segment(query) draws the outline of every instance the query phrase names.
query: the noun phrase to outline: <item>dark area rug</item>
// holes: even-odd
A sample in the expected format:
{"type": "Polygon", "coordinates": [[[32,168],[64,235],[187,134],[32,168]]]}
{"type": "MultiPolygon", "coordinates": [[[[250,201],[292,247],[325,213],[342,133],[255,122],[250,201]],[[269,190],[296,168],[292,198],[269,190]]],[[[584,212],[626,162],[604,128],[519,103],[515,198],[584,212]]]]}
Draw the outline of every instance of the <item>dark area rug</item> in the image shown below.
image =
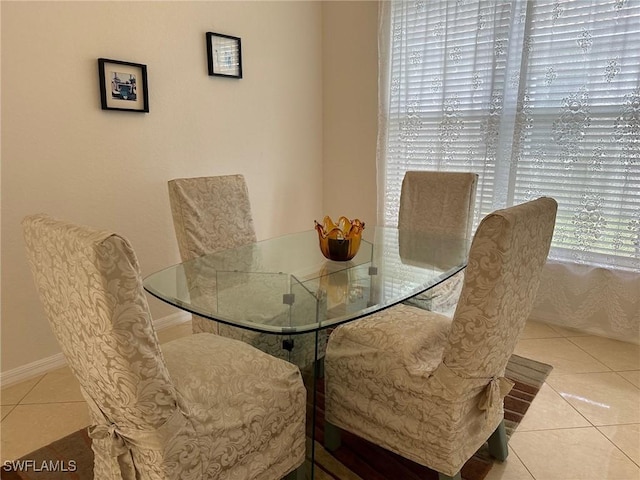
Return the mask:
{"type": "MultiPolygon", "coordinates": [[[[343,433],[342,446],[331,455],[322,448],[324,408],[324,389],[321,380],[317,385],[318,404],[315,436],[316,440],[316,479],[343,480],[438,480],[436,472],[383,449],[347,432],[343,433]]],[[[14,469],[5,464],[0,471],[0,478],[6,480],[93,480],[93,453],[91,449],[91,442],[86,429],[82,429],[26,455],[14,463],[17,467],[21,461],[21,468],[14,469]]],[[[513,354],[507,366],[506,376],[516,384],[505,400],[505,421],[507,434],[509,438],[523,417],[552,368],[548,365],[513,354]]],[[[483,480],[492,467],[492,461],[484,447],[462,467],[463,480],[483,480]]]]}

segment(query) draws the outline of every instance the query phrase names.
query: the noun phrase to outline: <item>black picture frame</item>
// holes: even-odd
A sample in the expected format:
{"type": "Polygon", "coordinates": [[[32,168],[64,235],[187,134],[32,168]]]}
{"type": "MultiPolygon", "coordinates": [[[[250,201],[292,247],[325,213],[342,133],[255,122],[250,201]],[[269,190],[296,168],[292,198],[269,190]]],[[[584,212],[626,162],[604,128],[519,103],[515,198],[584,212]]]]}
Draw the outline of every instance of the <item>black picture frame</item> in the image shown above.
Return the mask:
{"type": "Polygon", "coordinates": [[[98,58],[98,66],[101,106],[103,110],[114,110],[145,113],[149,112],[148,82],[146,65],[124,61],[102,58],[98,58]]]}
{"type": "Polygon", "coordinates": [[[213,76],[235,78],[239,79],[243,78],[242,59],[241,38],[233,36],[212,32],[207,32],[206,37],[208,65],[208,75],[213,76]]]}

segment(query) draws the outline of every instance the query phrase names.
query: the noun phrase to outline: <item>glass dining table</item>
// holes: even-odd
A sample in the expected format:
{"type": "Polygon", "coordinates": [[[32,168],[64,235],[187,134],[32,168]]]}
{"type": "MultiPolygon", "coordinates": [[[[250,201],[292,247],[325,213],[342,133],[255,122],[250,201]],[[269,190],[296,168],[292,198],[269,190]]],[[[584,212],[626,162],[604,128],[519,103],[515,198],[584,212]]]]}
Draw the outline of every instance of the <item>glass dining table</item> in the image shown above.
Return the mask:
{"type": "Polygon", "coordinates": [[[344,262],[328,261],[320,251],[318,233],[313,230],[281,236],[214,253],[168,267],[144,278],[144,287],[151,295],[178,308],[219,323],[221,335],[226,327],[228,334],[300,366],[309,396],[307,423],[308,441],[306,478],[314,478],[315,440],[322,436],[322,426],[316,416],[318,391],[322,392],[322,360],[330,331],[341,324],[359,319],[417,296],[429,301],[429,290],[466,267],[469,239],[382,227],[366,229],[358,252],[352,260],[344,262]]]}

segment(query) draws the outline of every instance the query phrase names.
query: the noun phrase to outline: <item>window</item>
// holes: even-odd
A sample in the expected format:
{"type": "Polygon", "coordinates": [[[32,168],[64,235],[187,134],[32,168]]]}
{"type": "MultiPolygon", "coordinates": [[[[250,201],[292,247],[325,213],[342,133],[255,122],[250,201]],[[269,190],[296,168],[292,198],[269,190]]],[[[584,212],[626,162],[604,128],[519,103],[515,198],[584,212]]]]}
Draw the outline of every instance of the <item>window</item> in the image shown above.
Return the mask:
{"type": "Polygon", "coordinates": [[[560,203],[550,258],[628,269],[640,269],[640,47],[640,3],[628,0],[521,0],[493,2],[485,0],[447,1],[384,2],[388,44],[381,44],[383,84],[380,178],[384,193],[381,207],[382,223],[395,225],[402,179],[407,170],[436,170],[473,171],[480,175],[476,205],[476,222],[490,211],[545,195],[554,197],[560,203]]]}

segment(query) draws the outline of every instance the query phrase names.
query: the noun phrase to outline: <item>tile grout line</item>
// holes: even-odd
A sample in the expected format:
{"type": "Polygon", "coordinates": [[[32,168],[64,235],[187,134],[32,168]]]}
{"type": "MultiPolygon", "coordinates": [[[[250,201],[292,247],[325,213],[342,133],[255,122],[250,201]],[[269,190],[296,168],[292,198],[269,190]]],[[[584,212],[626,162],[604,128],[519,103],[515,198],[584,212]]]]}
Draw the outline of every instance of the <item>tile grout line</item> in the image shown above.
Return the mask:
{"type": "MultiPolygon", "coordinates": [[[[640,464],[635,461],[628,455],[614,442],[606,435],[596,426],[596,430],[614,447],[634,464],[638,466],[640,469],[640,464]]],[[[612,425],[615,427],[621,426],[619,425],[612,425]]]]}
{"type": "Polygon", "coordinates": [[[515,455],[526,470],[534,480],[537,480],[533,473],[523,460],[517,453],[516,450],[511,447],[509,447],[509,451],[515,455]]]}
{"type": "MultiPolygon", "coordinates": [[[[572,344],[585,353],[594,359],[599,363],[603,365],[611,371],[616,373],[618,372],[601,360],[596,357],[581,346],[570,339],[573,338],[577,338],[575,337],[567,337],[567,340],[572,344]]],[[[595,373],[597,372],[593,372],[591,373],[595,373]]]]}
{"type": "MultiPolygon", "coordinates": [[[[545,382],[545,384],[555,392],[563,401],[579,415],[592,427],[596,426],[581,412],[565,398],[562,394],[562,393],[557,390],[551,385],[545,382]]],[[[582,428],[588,428],[586,427],[579,427],[582,428]]]]}

